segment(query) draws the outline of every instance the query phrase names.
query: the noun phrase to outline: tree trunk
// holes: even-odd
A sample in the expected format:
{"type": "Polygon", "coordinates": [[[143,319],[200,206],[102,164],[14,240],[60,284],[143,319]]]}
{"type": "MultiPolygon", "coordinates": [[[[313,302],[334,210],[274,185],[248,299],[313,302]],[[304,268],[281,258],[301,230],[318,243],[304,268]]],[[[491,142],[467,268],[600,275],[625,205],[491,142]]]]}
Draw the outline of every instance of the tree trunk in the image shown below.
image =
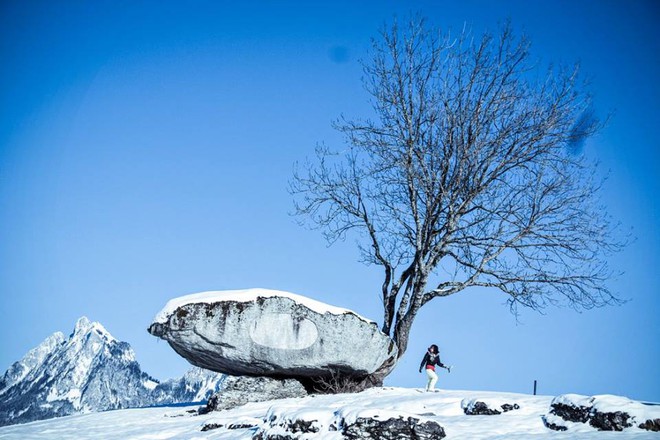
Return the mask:
{"type": "Polygon", "coordinates": [[[404,355],[407,349],[410,334],[411,326],[412,328],[413,317],[409,318],[406,316],[396,324],[394,335],[394,342],[396,343],[398,350],[397,357],[397,361],[404,355]]]}

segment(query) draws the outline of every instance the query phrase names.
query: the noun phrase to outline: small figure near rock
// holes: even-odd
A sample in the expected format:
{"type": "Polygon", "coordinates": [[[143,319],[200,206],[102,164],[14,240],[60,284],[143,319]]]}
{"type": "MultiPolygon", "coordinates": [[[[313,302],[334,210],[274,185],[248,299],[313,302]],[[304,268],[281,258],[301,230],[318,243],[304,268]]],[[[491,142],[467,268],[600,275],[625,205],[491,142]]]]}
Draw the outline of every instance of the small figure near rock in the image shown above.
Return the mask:
{"type": "Polygon", "coordinates": [[[426,389],[427,392],[433,392],[438,379],[437,373],[435,371],[435,367],[438,366],[447,369],[450,373],[450,367],[445,366],[440,360],[438,345],[433,344],[429,348],[422,361],[419,368],[420,374],[424,366],[428,379],[426,389]]]}

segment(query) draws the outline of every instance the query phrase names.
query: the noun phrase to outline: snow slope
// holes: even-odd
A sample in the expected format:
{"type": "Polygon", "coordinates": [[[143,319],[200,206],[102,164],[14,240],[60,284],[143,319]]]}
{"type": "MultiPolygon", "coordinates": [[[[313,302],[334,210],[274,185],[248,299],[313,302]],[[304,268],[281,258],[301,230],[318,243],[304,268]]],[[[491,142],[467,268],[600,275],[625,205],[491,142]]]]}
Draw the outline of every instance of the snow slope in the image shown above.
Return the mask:
{"type": "MultiPolygon", "coordinates": [[[[329,426],[340,419],[350,420],[360,416],[379,416],[382,421],[390,416],[413,415],[418,418],[433,420],[443,426],[449,439],[523,439],[534,438],[587,440],[592,439],[659,439],[660,434],[633,427],[620,432],[602,432],[583,424],[573,424],[564,432],[552,431],[544,426],[542,417],[548,413],[553,397],[505,393],[441,390],[435,393],[424,393],[416,389],[378,388],[355,394],[314,396],[250,404],[230,410],[199,416],[188,413],[196,407],[176,408],[157,408],[122,410],[68,417],[0,428],[0,440],[55,438],[65,440],[86,438],[103,440],[126,439],[250,439],[259,428],[266,434],[276,434],[282,430],[277,425],[280,421],[301,419],[314,420],[321,430],[318,434],[304,434],[301,439],[342,440],[340,432],[327,430],[329,426]],[[517,404],[521,408],[498,415],[486,416],[471,416],[463,414],[466,403],[477,401],[517,404]],[[207,424],[228,425],[253,425],[253,427],[234,429],[220,428],[202,432],[202,427],[207,424]],[[265,422],[273,416],[277,416],[276,424],[265,422]]],[[[660,418],[660,407],[648,407],[649,415],[660,418]]]]}

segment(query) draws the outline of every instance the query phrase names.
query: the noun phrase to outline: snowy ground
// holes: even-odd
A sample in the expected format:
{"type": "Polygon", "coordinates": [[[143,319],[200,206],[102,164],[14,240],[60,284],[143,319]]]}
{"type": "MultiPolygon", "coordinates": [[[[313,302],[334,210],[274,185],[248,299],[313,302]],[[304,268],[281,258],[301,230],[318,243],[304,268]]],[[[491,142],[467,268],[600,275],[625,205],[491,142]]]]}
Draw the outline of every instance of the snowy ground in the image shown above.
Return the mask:
{"type": "MultiPolygon", "coordinates": [[[[314,396],[298,399],[286,399],[261,403],[254,403],[231,410],[196,416],[188,412],[197,407],[169,407],[110,411],[102,413],[72,416],[0,428],[0,439],[86,439],[189,439],[250,439],[259,427],[268,427],[263,420],[275,414],[279,420],[302,418],[306,420],[316,420],[321,430],[318,434],[307,434],[305,438],[328,440],[338,440],[343,437],[337,432],[329,431],[328,427],[340,417],[347,419],[358,416],[379,414],[381,419],[387,419],[389,415],[412,415],[435,421],[445,428],[447,439],[514,439],[541,438],[564,439],[660,439],[660,433],[649,432],[633,427],[620,432],[600,432],[586,424],[572,424],[567,432],[556,432],[545,427],[541,418],[548,412],[553,397],[506,393],[441,390],[435,393],[425,393],[415,389],[393,388],[379,388],[356,394],[314,396]],[[478,400],[494,403],[518,404],[520,409],[493,416],[466,416],[461,408],[471,401],[478,400]],[[202,432],[201,427],[213,423],[227,426],[231,424],[257,425],[255,428],[231,429],[221,428],[202,432]]],[[[660,418],[660,407],[649,407],[649,413],[660,418]]]]}

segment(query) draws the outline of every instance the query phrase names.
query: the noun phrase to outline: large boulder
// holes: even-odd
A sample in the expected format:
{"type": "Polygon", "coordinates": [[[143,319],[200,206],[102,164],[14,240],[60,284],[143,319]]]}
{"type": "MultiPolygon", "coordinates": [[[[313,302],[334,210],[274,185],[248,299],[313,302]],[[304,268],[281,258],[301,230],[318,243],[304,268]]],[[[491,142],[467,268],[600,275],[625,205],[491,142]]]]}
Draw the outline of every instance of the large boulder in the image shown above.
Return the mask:
{"type": "Polygon", "coordinates": [[[377,324],[349,310],[339,308],[287,292],[259,289],[236,291],[204,292],[170,300],[148,329],[150,333],[167,341],[174,350],[194,365],[211,370],[235,376],[262,376],[276,378],[292,378],[301,381],[309,389],[318,384],[337,382],[338,378],[350,378],[362,381],[392,366],[398,350],[391,339],[380,331],[377,324]]]}

